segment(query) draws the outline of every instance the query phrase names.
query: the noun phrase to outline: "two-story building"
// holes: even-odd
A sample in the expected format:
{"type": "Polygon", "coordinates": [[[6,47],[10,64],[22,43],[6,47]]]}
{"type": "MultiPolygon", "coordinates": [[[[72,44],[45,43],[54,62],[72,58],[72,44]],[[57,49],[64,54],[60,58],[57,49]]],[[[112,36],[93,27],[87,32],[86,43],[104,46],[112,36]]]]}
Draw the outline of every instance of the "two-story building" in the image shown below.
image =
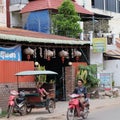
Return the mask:
{"type": "MultiPolygon", "coordinates": [[[[116,40],[116,38],[119,38],[120,32],[120,28],[118,27],[120,24],[120,20],[119,22],[120,16],[120,1],[118,0],[76,0],[77,3],[83,6],[89,10],[93,11],[94,13],[94,14],[93,18],[89,18],[93,20],[92,22],[88,29],[85,27],[87,23],[85,25],[84,23],[85,31],[89,31],[92,30],[94,34],[93,38],[94,37],[107,37],[106,42],[106,47],[105,51],[97,52],[93,52],[94,49],[92,45],[91,47],[90,58],[90,64],[97,64],[98,66],[99,77],[104,78],[103,82],[104,81],[106,81],[110,79],[110,82],[107,83],[111,83],[113,79],[115,82],[115,86],[120,86],[120,78],[119,80],[120,72],[119,74],[120,67],[119,69],[120,63],[120,49],[119,43],[120,45],[119,39],[116,40]]],[[[97,42],[99,43],[100,38],[97,42]]]]}

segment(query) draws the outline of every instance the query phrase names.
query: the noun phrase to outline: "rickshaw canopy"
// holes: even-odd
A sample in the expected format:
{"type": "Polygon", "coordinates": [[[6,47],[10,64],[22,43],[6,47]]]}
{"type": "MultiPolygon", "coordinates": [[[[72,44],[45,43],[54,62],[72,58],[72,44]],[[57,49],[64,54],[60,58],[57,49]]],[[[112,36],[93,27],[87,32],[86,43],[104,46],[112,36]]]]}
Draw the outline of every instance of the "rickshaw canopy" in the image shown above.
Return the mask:
{"type": "Polygon", "coordinates": [[[34,75],[32,76],[37,75],[57,75],[58,73],[53,71],[47,70],[42,71],[38,70],[31,70],[27,71],[22,71],[15,74],[17,76],[27,76],[34,75]]]}

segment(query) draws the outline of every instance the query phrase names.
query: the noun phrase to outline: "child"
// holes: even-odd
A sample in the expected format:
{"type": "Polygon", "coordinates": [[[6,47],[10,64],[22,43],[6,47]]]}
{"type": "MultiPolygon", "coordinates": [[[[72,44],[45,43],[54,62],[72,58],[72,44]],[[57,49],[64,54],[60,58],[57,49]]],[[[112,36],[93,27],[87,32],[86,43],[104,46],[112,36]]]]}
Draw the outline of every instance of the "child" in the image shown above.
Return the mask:
{"type": "Polygon", "coordinates": [[[40,81],[37,85],[38,92],[42,95],[42,98],[46,97],[49,93],[43,88],[42,87],[42,83],[40,81]]]}

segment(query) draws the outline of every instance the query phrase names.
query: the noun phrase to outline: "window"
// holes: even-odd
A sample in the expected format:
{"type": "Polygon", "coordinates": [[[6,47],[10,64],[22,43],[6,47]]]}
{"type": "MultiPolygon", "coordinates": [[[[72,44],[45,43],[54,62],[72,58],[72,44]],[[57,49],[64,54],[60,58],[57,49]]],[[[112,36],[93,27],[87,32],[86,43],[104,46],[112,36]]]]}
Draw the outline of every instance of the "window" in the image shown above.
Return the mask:
{"type": "Polygon", "coordinates": [[[104,0],[92,0],[92,7],[94,8],[98,8],[103,10],[104,8],[104,0]]]}
{"type": "Polygon", "coordinates": [[[107,45],[112,45],[113,43],[113,36],[112,35],[108,35],[107,38],[107,45]]]}
{"type": "Polygon", "coordinates": [[[114,12],[116,12],[116,0],[105,0],[106,10],[114,12]]]}
{"type": "Polygon", "coordinates": [[[95,6],[95,2],[96,1],[92,0],[92,5],[93,9],[95,6]]]}
{"type": "Polygon", "coordinates": [[[3,8],[4,8],[1,4],[0,6],[0,13],[3,13],[3,8]]]}
{"type": "Polygon", "coordinates": [[[0,13],[3,13],[3,7],[4,9],[3,4],[3,0],[0,0],[0,13]]]}
{"type": "Polygon", "coordinates": [[[120,1],[118,1],[117,5],[118,11],[119,14],[120,12],[120,1]]]}

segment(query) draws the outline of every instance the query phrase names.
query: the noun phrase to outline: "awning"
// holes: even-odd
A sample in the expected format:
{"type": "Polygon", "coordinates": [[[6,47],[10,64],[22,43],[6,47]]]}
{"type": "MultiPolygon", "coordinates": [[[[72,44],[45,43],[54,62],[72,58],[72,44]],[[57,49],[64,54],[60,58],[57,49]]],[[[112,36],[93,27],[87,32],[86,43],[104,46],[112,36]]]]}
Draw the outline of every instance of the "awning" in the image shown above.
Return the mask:
{"type": "Polygon", "coordinates": [[[105,19],[110,20],[112,17],[108,15],[98,14],[99,13],[94,13],[94,19],[96,20],[105,19]]]}
{"type": "Polygon", "coordinates": [[[27,30],[20,29],[10,28],[4,28],[0,27],[0,43],[11,42],[16,42],[20,44],[22,43],[23,45],[23,43],[26,44],[30,43],[30,44],[34,43],[33,44],[35,43],[36,45],[40,43],[42,44],[46,43],[45,44],[66,45],[70,45],[74,46],[75,45],[79,45],[90,44],[90,41],[85,41],[78,39],[62,36],[50,34],[43,33],[39,32],[35,32],[27,30]]]}
{"type": "Polygon", "coordinates": [[[116,48],[112,50],[107,50],[105,53],[104,51],[104,55],[109,57],[120,58],[120,38],[116,38],[116,48]]]}
{"type": "Polygon", "coordinates": [[[5,41],[9,40],[7,41],[11,41],[15,42],[13,41],[20,42],[35,43],[41,43],[52,44],[56,44],[60,45],[62,44],[65,45],[63,44],[68,45],[79,45],[90,44],[90,41],[76,40],[69,40],[65,39],[67,40],[60,39],[56,39],[42,38],[29,37],[23,36],[14,35],[4,34],[0,34],[0,39],[1,39],[5,41]]]}
{"type": "Polygon", "coordinates": [[[120,58],[120,48],[113,50],[109,50],[103,53],[105,53],[105,57],[106,56],[117,58],[120,58]]]}

